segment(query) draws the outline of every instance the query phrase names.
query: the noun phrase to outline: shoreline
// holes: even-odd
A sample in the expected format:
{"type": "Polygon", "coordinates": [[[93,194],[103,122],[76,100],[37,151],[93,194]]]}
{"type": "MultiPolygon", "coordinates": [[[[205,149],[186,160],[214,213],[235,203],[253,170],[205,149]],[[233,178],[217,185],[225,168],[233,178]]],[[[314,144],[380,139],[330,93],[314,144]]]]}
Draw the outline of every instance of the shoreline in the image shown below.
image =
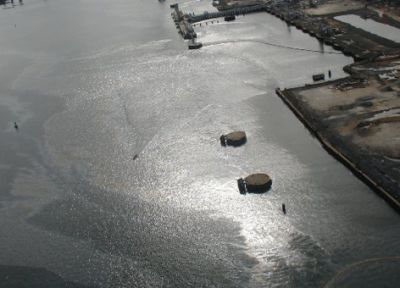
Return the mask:
{"type": "MultiPolygon", "coordinates": [[[[356,176],[360,179],[381,196],[395,209],[400,213],[400,202],[398,198],[396,199],[394,195],[387,191],[381,186],[364,171],[360,168],[348,157],[343,154],[340,150],[339,144],[335,147],[318,129],[316,129],[313,125],[308,119],[311,115],[307,115],[301,111],[298,103],[295,104],[290,98],[290,91],[297,88],[290,89],[281,91],[283,90],[277,88],[276,93],[279,97],[303,124],[310,132],[321,144],[327,152],[349,169],[356,176]]],[[[332,82],[342,81],[347,78],[342,78],[337,80],[331,81],[332,82]]],[[[345,145],[344,142],[340,144],[345,145]]]]}
{"type": "Polygon", "coordinates": [[[343,15],[354,14],[362,17],[366,15],[370,18],[380,23],[391,25],[398,28],[400,27],[400,23],[396,21],[397,25],[393,24],[394,20],[392,19],[382,22],[377,13],[373,13],[365,8],[361,8],[357,9],[327,14],[319,17],[313,16],[304,16],[302,11],[286,11],[279,6],[266,6],[266,12],[279,18],[289,24],[317,39],[327,45],[332,47],[336,50],[341,51],[344,55],[353,57],[356,62],[365,60],[372,61],[383,53],[386,54],[400,54],[400,44],[351,25],[334,19],[334,17],[343,15]]]}
{"type": "MultiPolygon", "coordinates": [[[[340,128],[343,123],[331,125],[329,119],[326,115],[334,116],[332,112],[313,109],[312,99],[309,103],[305,102],[302,92],[306,93],[317,87],[327,87],[357,78],[365,78],[368,82],[372,78],[376,78],[380,75],[369,75],[360,71],[356,72],[353,68],[358,66],[365,65],[370,67],[375,65],[379,58],[381,53],[367,53],[363,51],[359,51],[350,45],[343,45],[343,42],[332,41],[332,37],[327,37],[320,34],[316,31],[315,27],[307,27],[310,22],[296,21],[291,21],[290,17],[282,13],[276,13],[276,9],[270,8],[268,12],[280,18],[289,24],[317,38],[324,43],[342,51],[346,55],[351,55],[356,62],[342,68],[351,76],[331,81],[325,81],[321,83],[309,84],[303,86],[282,90],[278,87],[275,92],[280,98],[290,109],[303,124],[321,144],[325,150],[339,161],[345,166],[355,175],[386,200],[396,211],[400,212],[400,194],[398,191],[398,179],[386,172],[390,169],[390,165],[383,165],[379,167],[375,165],[378,157],[379,162],[385,162],[384,154],[379,155],[375,155],[374,151],[364,151],[361,153],[358,145],[354,145],[352,136],[344,136],[334,130],[340,128]]],[[[353,35],[360,36],[368,41],[372,39],[381,45],[385,45],[386,52],[394,58],[400,54],[397,48],[400,44],[394,42],[383,38],[358,28],[352,27],[347,32],[348,35],[353,35]]],[[[345,15],[351,13],[360,16],[367,13],[367,8],[356,10],[346,11],[325,15],[332,20],[334,16],[345,15]]],[[[376,21],[375,17],[377,13],[371,13],[370,18],[376,21]]],[[[357,113],[350,114],[349,118],[353,117],[358,118],[357,113]]],[[[400,23],[396,23],[395,27],[399,27],[400,23]]],[[[356,134],[356,128],[351,132],[356,134]]],[[[329,108],[334,109],[334,105],[329,108]]],[[[323,23],[322,19],[319,23],[323,23]]],[[[371,47],[366,46],[366,49],[371,47]]],[[[352,25],[344,24],[346,26],[352,25]]]]}

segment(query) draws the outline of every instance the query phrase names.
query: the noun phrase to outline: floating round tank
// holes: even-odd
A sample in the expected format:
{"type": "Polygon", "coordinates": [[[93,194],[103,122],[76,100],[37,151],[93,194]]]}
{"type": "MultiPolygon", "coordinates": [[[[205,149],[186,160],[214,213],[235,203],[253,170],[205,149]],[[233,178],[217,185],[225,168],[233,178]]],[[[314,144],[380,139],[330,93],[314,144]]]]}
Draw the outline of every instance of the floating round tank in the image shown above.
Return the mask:
{"type": "Polygon", "coordinates": [[[238,187],[241,194],[245,194],[246,192],[251,193],[262,193],[267,191],[271,188],[272,184],[272,180],[269,176],[269,175],[262,173],[255,173],[257,174],[252,174],[243,179],[243,178],[238,179],[238,187]]]}
{"type": "Polygon", "coordinates": [[[223,146],[233,146],[235,147],[240,146],[246,143],[247,141],[246,133],[243,131],[237,131],[224,135],[223,134],[220,138],[221,144],[223,146]]]}

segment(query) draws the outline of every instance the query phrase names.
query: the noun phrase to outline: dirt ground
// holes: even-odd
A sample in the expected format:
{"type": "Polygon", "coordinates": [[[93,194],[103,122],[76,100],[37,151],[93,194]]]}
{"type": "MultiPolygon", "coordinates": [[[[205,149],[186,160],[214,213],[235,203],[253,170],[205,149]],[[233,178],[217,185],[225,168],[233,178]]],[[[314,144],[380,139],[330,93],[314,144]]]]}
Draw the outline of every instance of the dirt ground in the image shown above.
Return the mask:
{"type": "Polygon", "coordinates": [[[331,14],[344,12],[363,8],[366,5],[358,1],[348,0],[342,0],[334,1],[336,0],[331,0],[315,8],[310,8],[305,10],[306,13],[313,16],[319,16],[331,14]]]}
{"type": "Polygon", "coordinates": [[[219,4],[214,4],[217,8],[222,10],[235,8],[236,7],[240,7],[256,5],[269,3],[268,2],[268,0],[218,0],[220,1],[217,0],[217,2],[214,1],[213,3],[217,3],[219,4]]]}
{"type": "Polygon", "coordinates": [[[284,90],[277,89],[277,94],[289,107],[329,152],[393,204],[400,209],[400,49],[399,43],[339,21],[334,18],[339,15],[354,14],[366,19],[370,18],[378,22],[400,28],[400,7],[391,7],[381,4],[365,5],[366,1],[346,0],[319,0],[316,8],[309,8],[309,2],[305,0],[299,4],[300,13],[281,12],[281,6],[273,7],[271,13],[280,17],[311,35],[315,36],[334,48],[354,57],[355,63],[344,68],[351,76],[333,81],[284,90]]]}
{"type": "Polygon", "coordinates": [[[337,85],[321,86],[299,92],[302,102],[321,115],[321,120],[329,122],[332,128],[342,136],[351,137],[353,143],[363,149],[367,149],[374,153],[391,158],[400,158],[400,83],[398,80],[384,81],[371,77],[368,84],[364,87],[345,90],[338,89],[337,85]]]}

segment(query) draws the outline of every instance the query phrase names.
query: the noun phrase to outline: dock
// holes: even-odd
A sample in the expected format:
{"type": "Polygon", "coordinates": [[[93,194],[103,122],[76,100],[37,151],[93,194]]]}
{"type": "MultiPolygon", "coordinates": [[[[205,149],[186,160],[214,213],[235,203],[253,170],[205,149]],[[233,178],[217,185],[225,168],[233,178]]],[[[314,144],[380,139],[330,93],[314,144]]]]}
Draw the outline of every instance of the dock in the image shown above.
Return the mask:
{"type": "Polygon", "coordinates": [[[255,6],[250,6],[231,9],[222,11],[212,12],[205,12],[199,15],[187,14],[188,21],[191,23],[201,22],[202,21],[217,18],[233,17],[236,16],[243,15],[251,13],[260,12],[265,12],[267,6],[265,5],[253,5],[255,6]]]}
{"type": "Polygon", "coordinates": [[[180,34],[182,35],[183,39],[188,40],[197,38],[197,35],[194,30],[188,18],[188,16],[181,11],[178,4],[173,4],[169,6],[174,10],[171,14],[173,20],[180,34]]]}

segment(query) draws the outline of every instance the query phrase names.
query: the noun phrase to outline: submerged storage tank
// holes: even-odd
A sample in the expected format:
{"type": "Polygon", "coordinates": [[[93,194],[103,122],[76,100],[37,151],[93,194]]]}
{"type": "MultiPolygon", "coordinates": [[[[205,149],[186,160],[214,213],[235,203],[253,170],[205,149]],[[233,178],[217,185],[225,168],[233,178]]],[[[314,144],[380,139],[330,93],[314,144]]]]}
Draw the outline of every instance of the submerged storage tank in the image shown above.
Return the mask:
{"type": "Polygon", "coordinates": [[[264,173],[255,173],[257,174],[252,174],[243,179],[244,178],[241,178],[237,180],[238,184],[238,187],[241,194],[250,193],[263,193],[267,191],[271,188],[272,184],[272,180],[269,175],[268,175],[264,173]]]}
{"type": "Polygon", "coordinates": [[[246,143],[247,141],[246,133],[243,131],[237,131],[224,135],[223,134],[220,138],[221,144],[223,146],[233,146],[235,147],[240,146],[246,143]]]}

